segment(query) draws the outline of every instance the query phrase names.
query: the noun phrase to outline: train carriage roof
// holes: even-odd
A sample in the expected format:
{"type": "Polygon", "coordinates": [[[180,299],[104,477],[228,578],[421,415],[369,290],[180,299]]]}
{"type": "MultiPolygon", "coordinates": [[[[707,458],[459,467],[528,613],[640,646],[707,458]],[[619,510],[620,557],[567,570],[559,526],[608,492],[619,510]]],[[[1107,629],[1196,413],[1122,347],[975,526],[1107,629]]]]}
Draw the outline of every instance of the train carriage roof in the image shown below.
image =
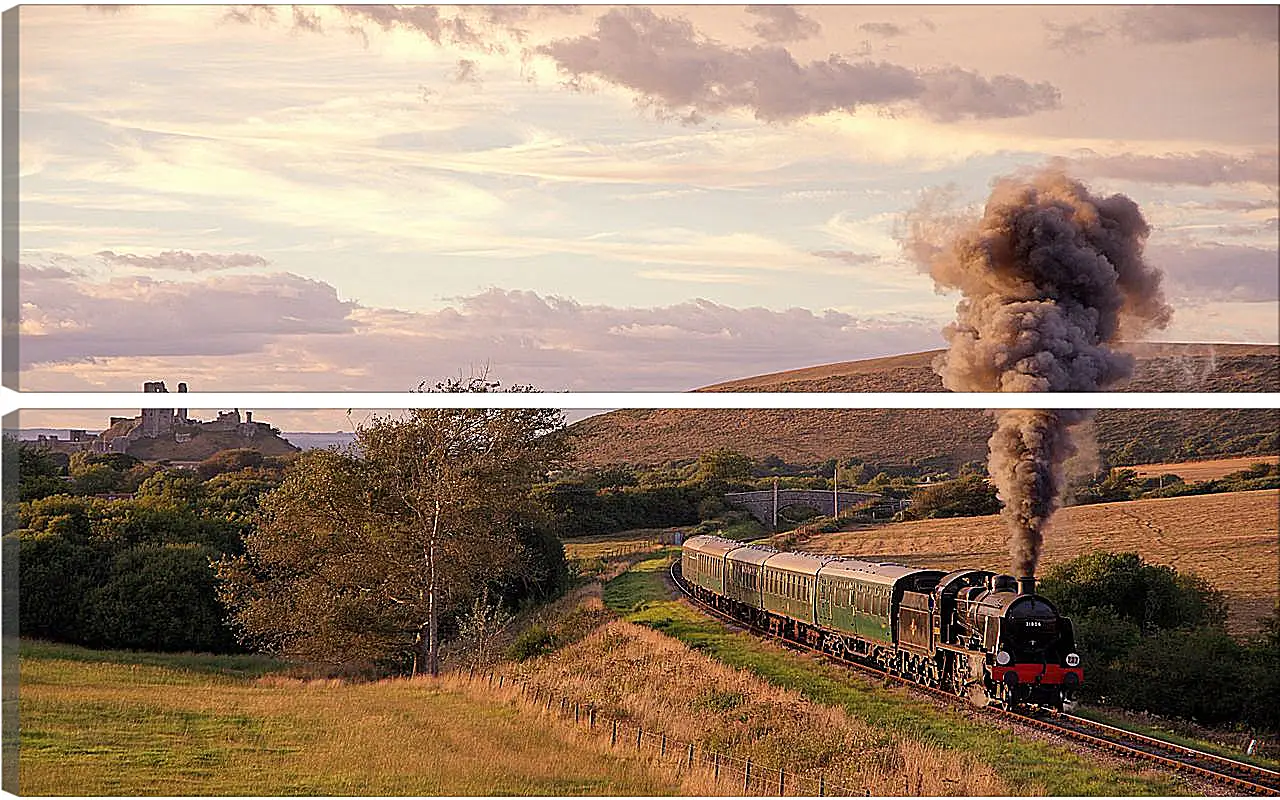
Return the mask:
{"type": "Polygon", "coordinates": [[[741,542],[717,536],[703,535],[693,537],[685,541],[683,549],[717,557],[722,557],[729,552],[743,546],[741,542]]]}
{"type": "Polygon", "coordinates": [[[765,563],[766,568],[797,574],[807,575],[811,577],[815,576],[823,565],[832,559],[832,557],[811,554],[787,552],[779,552],[770,556],[765,563]]]}
{"type": "Polygon", "coordinates": [[[727,556],[727,561],[759,566],[779,552],[776,548],[760,545],[742,545],[727,556]]]}
{"type": "Polygon", "coordinates": [[[838,559],[830,562],[822,567],[821,576],[851,579],[860,582],[886,586],[893,586],[913,578],[933,579],[942,577],[944,573],[938,570],[923,569],[892,563],[880,563],[856,559],[838,559]]]}

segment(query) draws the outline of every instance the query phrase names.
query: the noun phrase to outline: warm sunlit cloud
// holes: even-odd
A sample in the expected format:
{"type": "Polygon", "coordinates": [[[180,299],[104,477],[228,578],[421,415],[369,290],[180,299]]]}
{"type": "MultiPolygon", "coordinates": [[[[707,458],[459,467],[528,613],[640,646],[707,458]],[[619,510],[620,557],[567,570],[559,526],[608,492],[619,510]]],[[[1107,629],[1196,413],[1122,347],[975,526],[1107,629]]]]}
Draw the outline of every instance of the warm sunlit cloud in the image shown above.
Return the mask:
{"type": "Polygon", "coordinates": [[[933,346],[954,305],[904,262],[895,228],[931,187],[951,186],[960,204],[982,203],[995,177],[1057,163],[1101,192],[1130,195],[1151,222],[1150,251],[1183,314],[1165,335],[1219,341],[1275,341],[1276,231],[1280,77],[1273,7],[803,6],[130,7],[107,13],[90,8],[26,6],[20,10],[21,295],[24,379],[28,388],[128,388],[151,375],[187,374],[207,388],[395,388],[485,362],[550,388],[687,388],[738,375],[933,346]]]}

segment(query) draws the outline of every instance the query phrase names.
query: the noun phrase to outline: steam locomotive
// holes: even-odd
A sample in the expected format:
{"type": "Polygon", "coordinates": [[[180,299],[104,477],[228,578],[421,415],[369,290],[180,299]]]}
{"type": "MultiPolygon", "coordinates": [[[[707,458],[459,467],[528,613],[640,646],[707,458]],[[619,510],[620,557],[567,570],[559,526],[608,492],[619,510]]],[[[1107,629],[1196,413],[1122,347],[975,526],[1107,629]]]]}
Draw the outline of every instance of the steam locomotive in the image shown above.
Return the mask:
{"type": "Polygon", "coordinates": [[[682,577],[696,596],[736,618],[838,657],[860,661],[983,704],[1060,708],[1084,679],[1070,621],[1046,599],[1034,593],[1034,580],[972,569],[945,572],[852,558],[788,552],[713,536],[696,536],[684,542],[681,561],[682,577]]]}

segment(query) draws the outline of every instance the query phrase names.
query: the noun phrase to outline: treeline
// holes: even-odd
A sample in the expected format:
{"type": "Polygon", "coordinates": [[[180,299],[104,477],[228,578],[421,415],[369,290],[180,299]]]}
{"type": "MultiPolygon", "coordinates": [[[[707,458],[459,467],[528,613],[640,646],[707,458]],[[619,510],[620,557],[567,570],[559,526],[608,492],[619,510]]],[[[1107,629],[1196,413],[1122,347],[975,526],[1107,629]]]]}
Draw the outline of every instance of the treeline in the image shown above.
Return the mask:
{"type": "Polygon", "coordinates": [[[97,647],[166,651],[233,652],[242,649],[225,621],[226,611],[218,601],[212,563],[242,550],[243,537],[250,528],[261,496],[279,485],[289,459],[272,459],[250,450],[225,451],[203,462],[194,470],[168,469],[121,454],[76,453],[65,463],[45,450],[5,438],[6,473],[17,475],[16,495],[23,499],[14,507],[6,506],[6,528],[17,541],[19,580],[19,625],[22,635],[97,647]],[[107,499],[97,494],[132,495],[107,499]]]}
{"type": "Polygon", "coordinates": [[[1078,696],[1086,702],[1192,720],[1207,724],[1241,724],[1257,729],[1280,733],[1280,618],[1280,610],[1268,617],[1263,634],[1243,643],[1230,636],[1225,628],[1226,604],[1223,594],[1202,578],[1161,565],[1146,564],[1136,553],[1093,553],[1052,568],[1043,576],[1038,589],[1072,620],[1086,678],[1078,696]]]}
{"type": "MultiPolygon", "coordinates": [[[[790,464],[773,455],[757,460],[735,451],[721,448],[692,459],[649,468],[621,466],[565,471],[535,489],[536,496],[554,515],[555,531],[562,537],[602,534],[637,528],[656,528],[710,523],[733,524],[750,516],[742,512],[735,513],[722,501],[725,493],[771,489],[776,481],[780,489],[831,490],[837,480],[842,491],[862,491],[900,499],[910,496],[921,479],[944,480],[950,477],[925,465],[872,465],[856,459],[831,459],[809,464],[790,464]]],[[[799,522],[818,514],[816,510],[792,507],[783,511],[782,522],[799,522]]],[[[967,465],[966,477],[979,465],[967,465]]]]}
{"type": "MultiPolygon", "coordinates": [[[[1068,489],[1069,504],[1075,505],[1280,488],[1280,465],[1275,462],[1258,462],[1247,468],[1216,479],[1188,483],[1174,473],[1142,477],[1133,469],[1119,468],[1095,473],[1068,489]]],[[[908,520],[997,514],[1001,506],[994,487],[978,470],[965,470],[957,479],[917,486],[910,493],[911,504],[897,519],[908,520]]]]}
{"type": "Polygon", "coordinates": [[[1187,483],[1178,475],[1171,473],[1155,476],[1139,477],[1135,470],[1120,468],[1096,476],[1087,484],[1075,491],[1075,504],[1084,504],[1153,498],[1171,497],[1280,488],[1280,462],[1258,462],[1245,469],[1237,471],[1216,479],[1187,483]]]}
{"type": "MultiPolygon", "coordinates": [[[[282,652],[283,638],[271,643],[235,614],[274,594],[266,583],[246,580],[265,553],[283,553],[285,561],[301,556],[304,539],[281,527],[300,520],[320,531],[339,527],[314,515],[326,496],[307,480],[325,477],[331,507],[346,495],[348,518],[370,511],[374,487],[366,482],[370,464],[323,450],[269,458],[254,450],[226,450],[188,469],[145,462],[123,454],[75,453],[69,458],[32,444],[4,437],[6,496],[20,501],[5,504],[7,540],[18,550],[19,631],[26,636],[101,648],[227,653],[255,649],[282,652]],[[278,509],[294,503],[283,516],[278,509]]],[[[546,599],[567,587],[569,574],[562,547],[541,510],[529,502],[529,487],[495,482],[510,490],[512,507],[530,505],[530,513],[493,517],[493,504],[475,509],[481,523],[503,531],[499,549],[485,551],[485,563],[478,565],[455,536],[440,544],[441,555],[481,572],[466,577],[491,605],[515,608],[532,599],[546,599]]],[[[291,637],[310,627],[341,643],[337,632],[346,629],[351,653],[365,653],[364,668],[399,670],[414,659],[402,646],[394,654],[352,644],[361,634],[387,638],[386,624],[367,608],[359,610],[341,594],[366,595],[347,584],[321,604],[297,597],[282,598],[297,622],[291,637]]],[[[457,588],[438,604],[439,635],[447,640],[465,624],[475,593],[457,588]]],[[[360,532],[348,531],[349,540],[311,539],[331,550],[330,577],[337,577],[337,567],[376,569],[376,564],[354,558],[353,545],[360,532]]],[[[395,520],[385,520],[373,533],[384,552],[395,520]]],[[[387,581],[348,571],[346,578],[381,586],[387,581]]],[[[343,662],[346,656],[333,650],[316,661],[343,662]]],[[[457,585],[459,572],[440,567],[457,585]]],[[[313,562],[325,554],[311,552],[313,562]]],[[[384,485],[397,485],[393,475],[384,485]]]]}

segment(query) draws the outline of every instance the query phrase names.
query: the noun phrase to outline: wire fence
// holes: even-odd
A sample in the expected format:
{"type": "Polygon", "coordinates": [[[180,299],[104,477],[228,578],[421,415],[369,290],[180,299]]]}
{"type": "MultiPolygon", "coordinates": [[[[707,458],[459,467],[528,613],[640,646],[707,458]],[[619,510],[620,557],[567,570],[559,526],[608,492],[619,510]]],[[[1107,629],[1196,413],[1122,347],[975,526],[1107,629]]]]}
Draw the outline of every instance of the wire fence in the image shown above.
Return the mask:
{"type": "Polygon", "coordinates": [[[673,737],[661,731],[646,729],[640,724],[604,715],[593,706],[496,671],[470,669],[445,675],[467,686],[495,695],[505,695],[523,707],[564,720],[570,720],[586,732],[607,740],[610,748],[617,751],[629,750],[648,758],[654,763],[686,774],[699,774],[724,787],[729,794],[757,796],[870,796],[870,789],[858,789],[829,783],[824,775],[813,775],[789,771],[783,766],[768,764],[718,751],[673,737]]]}

